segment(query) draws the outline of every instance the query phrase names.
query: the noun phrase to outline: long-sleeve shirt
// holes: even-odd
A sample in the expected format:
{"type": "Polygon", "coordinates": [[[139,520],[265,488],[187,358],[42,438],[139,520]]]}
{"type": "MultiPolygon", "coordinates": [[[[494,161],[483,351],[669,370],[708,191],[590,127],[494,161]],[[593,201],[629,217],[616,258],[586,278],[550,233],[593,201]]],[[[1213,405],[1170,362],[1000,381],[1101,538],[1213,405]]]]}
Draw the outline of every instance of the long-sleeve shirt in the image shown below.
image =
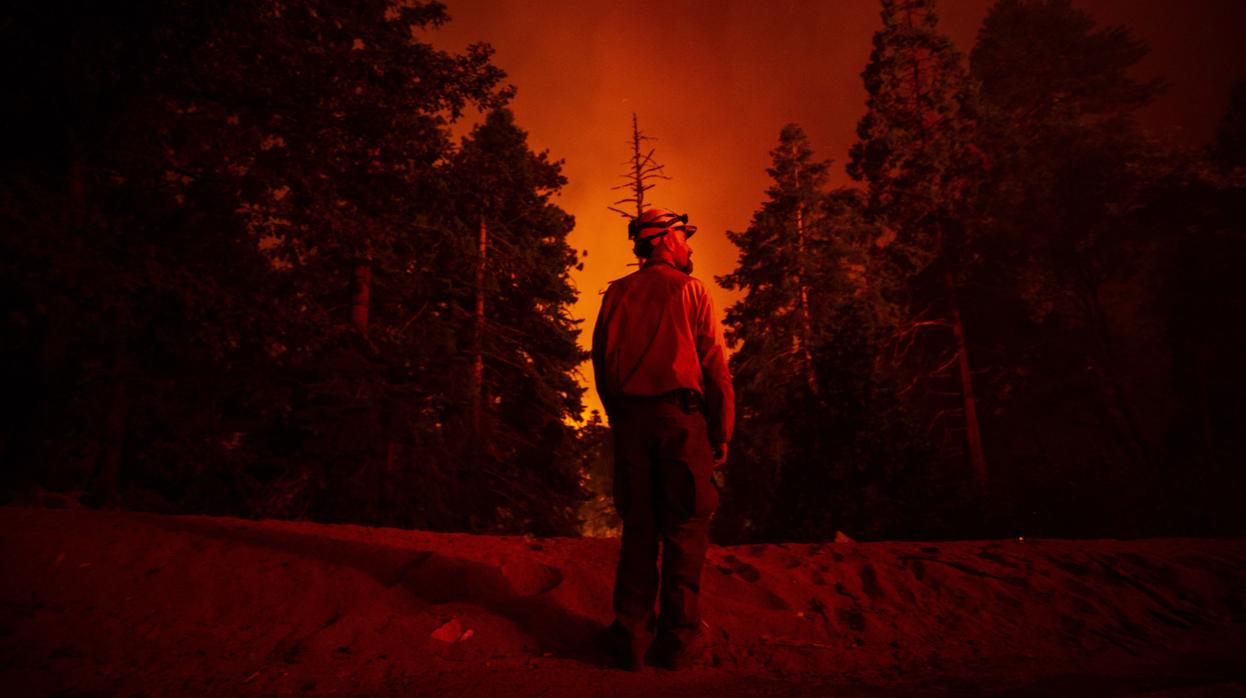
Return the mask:
{"type": "Polygon", "coordinates": [[[611,400],[620,396],[656,396],[680,389],[692,389],[703,395],[711,442],[715,444],[730,442],[734,423],[734,397],[721,328],[707,289],[701,281],[663,262],[649,262],[639,270],[612,283],[605,293],[592,338],[592,358],[597,391],[609,415],[611,400]]]}

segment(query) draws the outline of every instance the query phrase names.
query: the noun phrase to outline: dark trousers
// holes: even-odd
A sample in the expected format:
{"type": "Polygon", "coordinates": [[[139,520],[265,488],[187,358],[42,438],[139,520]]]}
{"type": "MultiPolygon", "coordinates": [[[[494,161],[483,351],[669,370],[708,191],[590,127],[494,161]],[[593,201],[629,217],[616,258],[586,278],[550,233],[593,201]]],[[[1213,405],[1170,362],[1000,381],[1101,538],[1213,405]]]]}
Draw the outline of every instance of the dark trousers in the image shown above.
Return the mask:
{"type": "Polygon", "coordinates": [[[614,503],[624,525],[613,598],[616,623],[631,636],[632,642],[651,640],[655,629],[684,646],[700,632],[699,596],[702,567],[707,548],[710,519],[718,503],[717,491],[712,483],[713,456],[704,415],[681,404],[658,398],[624,398],[611,405],[611,423],[614,439],[614,503]],[[660,615],[654,620],[655,597],[660,601],[660,615]]]}

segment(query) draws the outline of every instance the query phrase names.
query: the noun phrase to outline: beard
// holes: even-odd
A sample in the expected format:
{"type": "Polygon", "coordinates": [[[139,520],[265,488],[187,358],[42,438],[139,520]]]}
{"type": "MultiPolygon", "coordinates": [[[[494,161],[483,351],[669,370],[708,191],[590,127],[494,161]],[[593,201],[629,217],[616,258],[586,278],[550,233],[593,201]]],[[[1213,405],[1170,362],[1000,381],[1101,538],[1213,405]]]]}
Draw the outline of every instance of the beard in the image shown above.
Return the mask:
{"type": "Polygon", "coordinates": [[[675,267],[686,274],[691,274],[693,270],[694,266],[693,262],[689,257],[684,264],[678,265],[675,267]]]}

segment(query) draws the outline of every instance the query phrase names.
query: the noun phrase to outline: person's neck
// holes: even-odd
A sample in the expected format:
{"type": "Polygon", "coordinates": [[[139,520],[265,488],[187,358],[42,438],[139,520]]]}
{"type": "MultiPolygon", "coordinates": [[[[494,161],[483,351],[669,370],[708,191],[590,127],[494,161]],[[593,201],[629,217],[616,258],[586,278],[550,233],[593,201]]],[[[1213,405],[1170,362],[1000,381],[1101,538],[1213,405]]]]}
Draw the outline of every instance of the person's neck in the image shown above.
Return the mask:
{"type": "Polygon", "coordinates": [[[665,264],[679,270],[679,266],[676,262],[673,252],[664,246],[657,246],[652,255],[646,260],[642,266],[655,263],[665,264]]]}
{"type": "Polygon", "coordinates": [[[647,268],[654,265],[665,265],[677,270],[682,271],[672,260],[665,258],[648,258],[642,263],[641,268],[647,268]]]}

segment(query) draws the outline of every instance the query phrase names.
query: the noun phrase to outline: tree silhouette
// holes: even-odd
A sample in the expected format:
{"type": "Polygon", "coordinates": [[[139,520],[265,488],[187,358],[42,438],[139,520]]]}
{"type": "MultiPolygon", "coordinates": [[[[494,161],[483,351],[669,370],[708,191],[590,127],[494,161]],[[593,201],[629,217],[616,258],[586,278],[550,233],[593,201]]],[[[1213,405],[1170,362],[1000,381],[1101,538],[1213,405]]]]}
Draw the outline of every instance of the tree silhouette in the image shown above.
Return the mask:
{"type": "Polygon", "coordinates": [[[573,434],[562,418],[580,413],[575,328],[566,308],[575,295],[565,272],[577,259],[564,240],[572,220],[547,199],[562,183],[557,164],[530,153],[510,117],[494,115],[461,149],[453,148],[449,126],[469,107],[489,114],[512,94],[482,43],[456,55],[435,49],[420,39],[449,18],[439,3],[335,2],[227,4],[206,13],[199,3],[178,1],[102,7],[67,16],[20,4],[1,29],[10,66],[30,58],[33,68],[12,85],[25,133],[6,136],[5,191],[24,191],[22,199],[4,196],[3,270],[9,318],[30,318],[3,350],[26,375],[5,400],[6,414],[32,413],[7,423],[0,442],[7,468],[6,489],[28,485],[98,490],[98,498],[157,509],[293,517],[440,528],[573,532],[579,498],[573,434]],[[468,365],[480,358],[481,429],[472,429],[468,365]],[[480,442],[491,460],[475,472],[461,472],[465,445],[480,442]],[[481,213],[489,224],[487,274],[478,278],[481,213]],[[495,197],[485,200],[458,185],[469,170],[495,197]],[[475,314],[473,303],[482,288],[487,305],[475,314]]]}
{"type": "Polygon", "coordinates": [[[655,149],[648,146],[654,139],[639,130],[636,114],[632,113],[631,157],[623,163],[628,168],[622,176],[627,181],[611,189],[626,191],[631,195],[616,201],[608,209],[619,214],[628,219],[639,218],[646,207],[646,193],[655,186],[654,180],[667,180],[672,179],[664,173],[664,166],[658,163],[654,158],[655,149]],[[631,204],[636,213],[616,207],[623,204],[631,204]]]}
{"type": "Polygon", "coordinates": [[[565,242],[575,220],[550,200],[566,181],[559,161],[551,161],[546,152],[533,153],[509,109],[492,110],[464,141],[451,163],[450,179],[454,187],[454,225],[463,244],[460,262],[451,266],[462,285],[454,297],[463,321],[461,350],[471,366],[468,393],[470,414],[468,452],[477,458],[470,488],[462,493],[463,505],[475,511],[481,523],[502,530],[523,530],[566,534],[576,530],[581,498],[581,464],[575,429],[567,423],[581,414],[583,388],[576,383],[575,370],[586,356],[577,345],[579,330],[569,311],[576,295],[568,274],[577,263],[577,253],[565,242]],[[481,233],[480,220],[488,221],[488,238],[481,233]],[[480,253],[481,244],[488,244],[488,255],[480,253]]]}
{"type": "MultiPolygon", "coordinates": [[[[863,77],[868,96],[866,113],[857,126],[859,141],[852,147],[849,174],[868,185],[870,213],[888,232],[869,275],[887,281],[891,298],[903,314],[896,328],[894,361],[913,370],[912,386],[931,404],[936,422],[960,425],[964,432],[964,451],[979,488],[986,487],[987,468],[958,290],[963,262],[967,216],[964,204],[967,187],[981,161],[973,146],[972,92],[960,57],[949,40],[938,32],[934,0],[882,0],[883,28],[875,34],[873,51],[863,77]],[[951,392],[958,396],[958,406],[938,408],[939,395],[951,392]],[[939,389],[934,380],[954,374],[954,390],[939,389]]],[[[944,426],[947,435],[956,431],[944,426]]]]}
{"type": "MultiPolygon", "coordinates": [[[[1000,0],[987,14],[971,56],[971,70],[980,84],[978,142],[992,166],[974,197],[979,223],[974,244],[982,262],[974,273],[996,305],[980,304],[999,334],[983,338],[985,345],[1018,347],[1000,352],[1012,368],[992,380],[1009,386],[1010,405],[995,405],[996,414],[1037,412],[1017,419],[1039,424],[1074,417],[1100,425],[1096,433],[1067,438],[1069,447],[1056,464],[1029,467],[1068,469],[1067,481],[1080,484],[1090,463],[1129,464],[1133,482],[1154,463],[1155,446],[1139,412],[1140,375],[1126,376],[1125,366],[1132,351],[1117,335],[1125,319],[1138,311],[1110,301],[1110,288],[1121,283],[1147,285],[1146,279],[1129,280],[1146,252],[1148,224],[1134,220],[1129,212],[1140,210],[1157,175],[1157,155],[1134,126],[1134,115],[1161,87],[1156,81],[1138,81],[1130,73],[1147,49],[1123,27],[1097,28],[1092,18],[1065,0],[1000,0]],[[1038,341],[1038,334],[1063,339],[1038,341]],[[1066,402],[1060,395],[1080,395],[1066,402]]],[[[1051,425],[1050,439],[1077,432],[1068,425],[1051,425]]],[[[1139,287],[1132,295],[1140,301],[1147,293],[1139,287]]]]}
{"type": "Polygon", "coordinates": [[[845,529],[861,536],[897,530],[901,474],[895,466],[909,447],[903,420],[888,403],[895,391],[883,383],[871,364],[887,335],[884,306],[862,276],[866,253],[878,231],[865,219],[863,198],[852,189],[826,191],[829,162],[816,160],[805,133],[793,123],[781,130],[768,172],[773,182],[746,230],[727,234],[741,252],[735,270],[717,280],[725,287],[744,294],[726,313],[727,336],[735,350],[731,359],[740,420],[727,470],[722,510],[716,520],[716,535],[723,540],[819,540],[845,529]]]}

